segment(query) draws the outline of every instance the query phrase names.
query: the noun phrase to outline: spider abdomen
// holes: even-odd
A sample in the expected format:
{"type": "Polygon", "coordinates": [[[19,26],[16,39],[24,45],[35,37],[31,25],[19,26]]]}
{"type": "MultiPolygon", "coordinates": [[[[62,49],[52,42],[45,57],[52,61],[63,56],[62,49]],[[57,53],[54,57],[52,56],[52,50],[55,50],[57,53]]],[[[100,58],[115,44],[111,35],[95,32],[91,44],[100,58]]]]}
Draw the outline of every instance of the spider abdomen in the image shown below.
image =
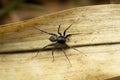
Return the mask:
{"type": "Polygon", "coordinates": [[[55,42],[57,39],[57,35],[52,35],[49,39],[50,41],[55,42]]]}

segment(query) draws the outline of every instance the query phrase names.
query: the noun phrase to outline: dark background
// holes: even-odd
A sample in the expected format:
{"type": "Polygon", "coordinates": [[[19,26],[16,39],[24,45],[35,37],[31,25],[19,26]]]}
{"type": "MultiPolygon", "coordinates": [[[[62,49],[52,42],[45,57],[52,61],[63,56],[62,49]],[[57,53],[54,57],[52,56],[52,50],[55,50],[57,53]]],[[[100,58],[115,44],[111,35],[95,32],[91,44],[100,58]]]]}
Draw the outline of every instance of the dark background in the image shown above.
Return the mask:
{"type": "Polygon", "coordinates": [[[120,0],[0,0],[0,24],[4,24],[14,22],[23,20],[30,19],[34,17],[40,16],[51,13],[63,10],[72,8],[76,7],[85,6],[96,5],[105,4],[109,4],[116,3],[116,4],[120,3],[120,0]]]}

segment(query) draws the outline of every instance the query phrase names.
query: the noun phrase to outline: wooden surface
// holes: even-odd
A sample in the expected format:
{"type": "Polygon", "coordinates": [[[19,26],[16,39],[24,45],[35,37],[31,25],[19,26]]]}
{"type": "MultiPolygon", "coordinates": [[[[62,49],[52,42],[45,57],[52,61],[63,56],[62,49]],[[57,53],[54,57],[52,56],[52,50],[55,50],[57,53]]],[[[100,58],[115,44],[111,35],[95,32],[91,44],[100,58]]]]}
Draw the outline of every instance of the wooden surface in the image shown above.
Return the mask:
{"type": "Polygon", "coordinates": [[[113,80],[115,79],[112,77],[116,77],[120,76],[120,21],[120,5],[113,4],[111,5],[105,5],[91,6],[81,7],[75,8],[52,14],[24,21],[11,24],[3,25],[0,26],[0,80],[14,80],[12,79],[19,80],[65,80],[102,80],[106,79],[113,80]],[[55,51],[55,60],[53,63],[52,60],[51,50],[41,50],[45,45],[51,43],[48,39],[49,37],[50,36],[37,30],[33,27],[35,26],[39,28],[48,32],[52,32],[57,33],[57,29],[59,24],[61,24],[61,32],[68,26],[72,23],[74,23],[70,29],[69,28],[68,33],[83,33],[79,35],[71,36],[70,41],[67,43],[71,46],[72,46],[81,51],[81,53],[78,52],[72,49],[69,49],[65,50],[72,64],[72,67],[67,60],[62,51],[55,51]],[[39,54],[35,57],[36,53],[38,49],[40,50],[39,54]]]}

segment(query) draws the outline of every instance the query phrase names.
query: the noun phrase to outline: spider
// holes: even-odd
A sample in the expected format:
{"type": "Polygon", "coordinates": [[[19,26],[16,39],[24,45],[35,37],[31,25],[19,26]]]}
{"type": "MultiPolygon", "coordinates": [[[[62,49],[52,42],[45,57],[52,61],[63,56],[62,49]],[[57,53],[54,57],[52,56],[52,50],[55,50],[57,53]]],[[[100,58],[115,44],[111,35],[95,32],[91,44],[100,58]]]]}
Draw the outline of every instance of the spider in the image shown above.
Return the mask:
{"type": "MultiPolygon", "coordinates": [[[[67,39],[68,39],[68,41],[70,36],[78,34],[79,33],[73,34],[66,34],[67,30],[72,26],[72,24],[70,25],[65,29],[63,33],[60,33],[60,29],[61,25],[59,25],[57,33],[59,34],[50,33],[40,29],[36,27],[35,28],[42,32],[46,33],[50,35],[51,35],[49,39],[52,43],[53,42],[54,43],[49,44],[42,48],[44,49],[48,47],[48,46],[52,46],[52,52],[53,62],[54,60],[54,49],[56,48],[60,48],[64,53],[64,54],[69,62],[71,65],[71,63],[65,51],[65,48],[73,48],[75,50],[81,52],[75,48],[71,47],[66,44],[67,39]]],[[[37,55],[39,52],[38,50],[37,55]]]]}

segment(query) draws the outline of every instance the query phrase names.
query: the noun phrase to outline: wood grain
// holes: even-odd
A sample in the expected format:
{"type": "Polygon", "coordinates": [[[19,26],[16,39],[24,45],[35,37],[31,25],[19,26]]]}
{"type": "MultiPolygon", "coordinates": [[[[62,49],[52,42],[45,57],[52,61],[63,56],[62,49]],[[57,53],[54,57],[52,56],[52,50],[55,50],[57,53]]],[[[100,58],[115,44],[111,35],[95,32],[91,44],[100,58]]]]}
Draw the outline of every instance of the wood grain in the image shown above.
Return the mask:
{"type": "Polygon", "coordinates": [[[50,14],[45,16],[39,17],[29,20],[19,22],[10,24],[2,25],[0,27],[0,80],[14,80],[12,79],[21,80],[57,80],[102,80],[114,77],[120,75],[120,68],[119,70],[120,62],[120,58],[119,60],[120,54],[120,27],[119,29],[120,23],[120,5],[114,4],[109,5],[89,6],[84,7],[80,7],[67,10],[56,13],[50,14]],[[72,49],[67,49],[66,52],[72,64],[72,66],[71,67],[67,60],[62,51],[55,51],[55,60],[56,61],[52,62],[51,50],[46,50],[38,52],[40,53],[35,57],[34,57],[36,54],[36,50],[40,49],[51,42],[48,39],[50,36],[47,34],[41,32],[33,27],[37,27],[48,32],[57,33],[57,29],[60,23],[61,25],[61,32],[63,32],[65,28],[71,24],[72,22],[73,24],[71,27],[68,31],[68,33],[82,33],[78,35],[71,36],[70,40],[68,43],[69,45],[74,47],[81,51],[81,53],[78,52],[72,49]]]}

